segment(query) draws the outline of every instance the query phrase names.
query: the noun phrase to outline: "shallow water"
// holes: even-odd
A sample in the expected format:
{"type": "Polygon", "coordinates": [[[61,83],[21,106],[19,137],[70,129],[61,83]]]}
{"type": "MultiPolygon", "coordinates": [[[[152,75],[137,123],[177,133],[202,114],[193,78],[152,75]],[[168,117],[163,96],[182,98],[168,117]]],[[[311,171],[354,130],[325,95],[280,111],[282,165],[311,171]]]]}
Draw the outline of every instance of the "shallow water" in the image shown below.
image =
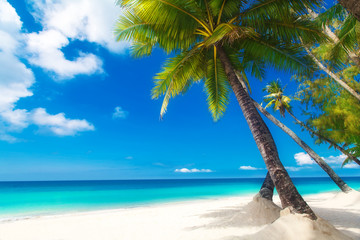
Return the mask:
{"type": "MultiPolygon", "coordinates": [[[[108,181],[64,181],[42,182],[0,182],[0,218],[5,219],[29,216],[53,214],[82,211],[119,208],[124,207],[135,207],[150,203],[169,202],[183,200],[200,199],[210,198],[220,196],[232,196],[251,195],[257,193],[262,183],[263,179],[257,178],[241,179],[192,179],[170,180],[130,180],[108,181]]],[[[294,182],[301,194],[312,194],[331,191],[337,191],[338,187],[328,178],[293,178],[294,182]]],[[[343,178],[353,189],[360,189],[360,177],[345,177],[343,178]]]]}

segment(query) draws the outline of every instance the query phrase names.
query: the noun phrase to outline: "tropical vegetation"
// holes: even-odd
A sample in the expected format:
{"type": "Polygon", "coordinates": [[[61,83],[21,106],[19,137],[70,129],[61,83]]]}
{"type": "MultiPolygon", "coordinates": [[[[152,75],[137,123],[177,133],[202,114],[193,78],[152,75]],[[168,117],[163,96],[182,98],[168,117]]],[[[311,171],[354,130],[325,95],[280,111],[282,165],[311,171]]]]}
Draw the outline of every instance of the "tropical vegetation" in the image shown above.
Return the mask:
{"type": "Polygon", "coordinates": [[[255,103],[255,104],[259,111],[263,113],[266,117],[279,127],[286,133],[301,147],[306,151],[309,155],[329,176],[337,185],[343,192],[348,192],[352,190],[335,172],[311,147],[302,140],[291,130],[277,119],[266,111],[265,108],[272,107],[274,111],[279,111],[281,116],[284,117],[286,112],[290,115],[295,119],[297,123],[304,127],[308,130],[313,134],[326,141],[327,139],[314,131],[303,123],[297,118],[293,115],[291,103],[291,97],[284,95],[284,89],[281,85],[280,80],[275,80],[277,81],[272,81],[262,90],[266,92],[265,100],[268,104],[263,108],[259,104],[255,103]]]}
{"type": "Polygon", "coordinates": [[[360,94],[360,85],[359,81],[360,73],[360,50],[359,46],[360,40],[360,23],[339,4],[320,14],[311,13],[312,18],[322,26],[324,32],[328,37],[329,41],[320,43],[309,48],[305,46],[321,71],[316,71],[312,78],[297,75],[295,78],[300,82],[300,89],[298,96],[305,105],[308,118],[306,123],[302,125],[312,132],[317,139],[316,143],[328,142],[334,147],[344,153],[347,157],[343,165],[352,162],[360,164],[359,158],[360,156],[359,122],[360,104],[359,98],[360,94]]]}

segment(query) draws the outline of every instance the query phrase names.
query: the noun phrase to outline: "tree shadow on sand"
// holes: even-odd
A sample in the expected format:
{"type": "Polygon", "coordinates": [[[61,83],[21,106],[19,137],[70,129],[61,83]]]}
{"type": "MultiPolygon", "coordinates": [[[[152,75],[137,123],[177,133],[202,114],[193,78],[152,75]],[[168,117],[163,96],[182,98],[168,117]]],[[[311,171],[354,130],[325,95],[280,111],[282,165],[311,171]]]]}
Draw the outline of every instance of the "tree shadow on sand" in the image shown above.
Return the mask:
{"type": "Polygon", "coordinates": [[[360,233],[356,233],[352,231],[347,230],[347,228],[352,228],[359,229],[360,227],[360,214],[356,213],[356,209],[351,209],[344,211],[344,209],[331,208],[325,208],[327,209],[316,207],[312,207],[312,208],[316,214],[320,217],[324,219],[331,219],[331,223],[337,228],[340,228],[342,232],[354,238],[355,239],[360,239],[360,233]]]}
{"type": "Polygon", "coordinates": [[[204,225],[188,228],[188,230],[195,230],[201,228],[224,228],[235,227],[239,228],[244,227],[257,227],[265,225],[271,223],[279,218],[281,208],[270,201],[262,198],[256,195],[251,202],[244,206],[235,206],[226,208],[201,215],[200,217],[207,218],[212,218],[213,220],[211,223],[204,225]]]}

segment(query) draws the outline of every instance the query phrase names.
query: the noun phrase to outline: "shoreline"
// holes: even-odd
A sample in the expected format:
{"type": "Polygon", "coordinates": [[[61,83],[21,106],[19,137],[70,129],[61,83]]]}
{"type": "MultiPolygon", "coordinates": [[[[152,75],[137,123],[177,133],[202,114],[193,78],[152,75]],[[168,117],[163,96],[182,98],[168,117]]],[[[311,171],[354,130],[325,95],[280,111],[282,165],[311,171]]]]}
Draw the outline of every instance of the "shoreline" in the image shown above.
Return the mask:
{"type": "MultiPolygon", "coordinates": [[[[170,205],[175,205],[190,203],[198,203],[211,201],[224,200],[239,200],[242,202],[246,200],[250,202],[257,193],[249,193],[247,194],[235,195],[213,196],[197,198],[174,200],[166,201],[168,200],[140,203],[129,205],[119,206],[106,208],[92,209],[77,209],[53,211],[52,213],[51,211],[44,213],[36,213],[36,211],[32,214],[20,216],[11,216],[11,212],[8,216],[4,215],[4,217],[0,215],[0,223],[27,220],[41,218],[46,218],[66,216],[81,215],[93,214],[102,213],[108,213],[120,211],[130,209],[138,209],[152,207],[158,207],[170,205]]],[[[303,194],[302,196],[305,198],[309,198],[324,195],[334,195],[338,193],[338,191],[325,191],[327,192],[303,194]]],[[[274,193],[274,202],[281,206],[280,201],[277,193],[274,193]]]]}
{"type": "MultiPolygon", "coordinates": [[[[0,240],[22,240],[26,235],[28,240],[43,240],[56,239],[71,240],[80,239],[97,240],[104,239],[125,240],[130,239],[134,240],[147,238],[156,240],[175,239],[183,240],[198,239],[241,239],[245,236],[260,233],[273,224],[255,224],[244,221],[258,214],[254,209],[247,213],[248,205],[253,199],[253,195],[245,196],[218,197],[207,199],[199,199],[162,203],[153,203],[146,206],[89,211],[51,215],[46,215],[0,222],[0,240]]],[[[324,193],[303,195],[305,199],[318,215],[328,221],[343,233],[355,239],[360,239],[360,194],[356,194],[350,198],[339,192],[328,192],[324,193]]],[[[279,199],[277,194],[274,198],[274,202],[279,205],[279,199]]]]}
{"type": "MultiPolygon", "coordinates": [[[[237,196],[237,195],[207,197],[195,199],[183,199],[181,200],[152,202],[125,206],[112,208],[98,209],[70,210],[66,210],[62,212],[44,213],[36,213],[29,215],[9,217],[2,217],[0,214],[0,223],[12,222],[42,218],[49,218],[66,217],[82,215],[97,214],[118,212],[120,211],[136,209],[145,209],[155,207],[170,206],[168,205],[175,206],[190,203],[194,203],[201,204],[201,202],[205,202],[222,200],[226,201],[237,200],[242,200],[242,201],[246,200],[251,201],[251,200],[255,194],[248,194],[244,195],[237,196]]],[[[274,197],[278,195],[276,194],[274,197]]]]}

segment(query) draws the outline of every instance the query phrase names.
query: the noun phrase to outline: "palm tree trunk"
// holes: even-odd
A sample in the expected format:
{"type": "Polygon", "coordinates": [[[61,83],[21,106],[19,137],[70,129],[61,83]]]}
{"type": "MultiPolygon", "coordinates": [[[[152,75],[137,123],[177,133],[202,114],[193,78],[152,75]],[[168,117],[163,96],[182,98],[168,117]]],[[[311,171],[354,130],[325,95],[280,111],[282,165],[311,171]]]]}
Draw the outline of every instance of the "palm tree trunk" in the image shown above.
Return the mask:
{"type": "Polygon", "coordinates": [[[286,133],[301,147],[309,154],[311,158],[313,158],[316,163],[323,169],[338,186],[343,192],[350,192],[352,189],[341,179],[325,161],[317,154],[304,142],[290,129],[283,124],[268,112],[261,106],[257,102],[253,100],[253,102],[257,109],[276,125],[279,127],[286,133]]]}
{"type": "Polygon", "coordinates": [[[289,115],[293,117],[295,121],[306,129],[310,132],[318,137],[323,140],[327,142],[331,145],[333,145],[333,146],[344,154],[359,165],[360,165],[360,161],[352,154],[351,154],[348,152],[343,148],[336,143],[329,139],[323,136],[317,132],[310,128],[304,123],[295,117],[292,113],[288,111],[289,115]]]}
{"type": "Polygon", "coordinates": [[[315,220],[317,218],[313,211],[307,204],[297,190],[283,165],[282,164],[279,158],[276,146],[271,134],[265,123],[256,109],[250,97],[246,92],[242,85],[238,80],[231,62],[222,46],[217,46],[217,52],[221,61],[230,84],[233,90],[248,124],[257,145],[263,158],[267,168],[279,194],[279,195],[283,208],[290,207],[295,212],[304,214],[308,214],[311,219],[315,220]]]}
{"type": "Polygon", "coordinates": [[[339,3],[345,8],[359,21],[360,21],[360,1],[358,0],[338,0],[339,3]]]}
{"type": "Polygon", "coordinates": [[[347,91],[356,98],[360,101],[360,94],[358,93],[353,89],[346,83],[343,81],[331,71],[320,62],[312,53],[308,47],[307,47],[303,44],[304,49],[306,50],[308,54],[313,60],[319,68],[325,72],[339,84],[347,91]]]}
{"type": "Polygon", "coordinates": [[[267,178],[265,178],[261,188],[259,192],[259,193],[261,197],[271,201],[273,200],[273,195],[274,187],[275,187],[270,175],[268,171],[266,177],[267,178]]]}

